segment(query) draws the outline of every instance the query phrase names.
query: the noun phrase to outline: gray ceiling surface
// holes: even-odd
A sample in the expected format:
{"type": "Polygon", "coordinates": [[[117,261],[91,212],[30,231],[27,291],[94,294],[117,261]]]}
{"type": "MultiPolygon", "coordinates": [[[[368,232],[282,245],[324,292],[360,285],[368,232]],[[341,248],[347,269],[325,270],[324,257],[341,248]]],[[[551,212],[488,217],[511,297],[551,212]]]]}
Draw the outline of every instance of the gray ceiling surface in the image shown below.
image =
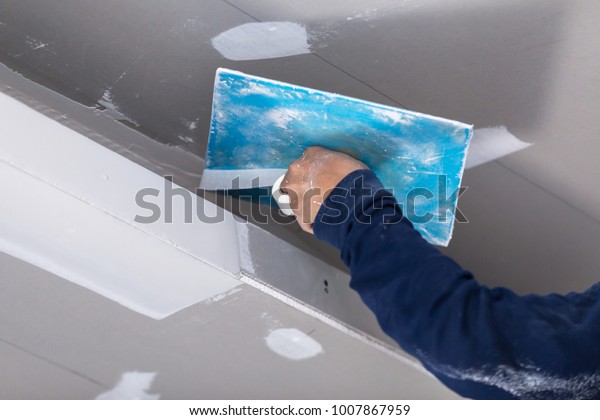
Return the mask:
{"type": "MultiPolygon", "coordinates": [[[[594,0],[543,0],[494,2],[486,0],[359,1],[223,0],[119,0],[58,0],[42,3],[29,0],[0,0],[0,62],[31,80],[85,106],[97,109],[135,132],[118,151],[162,175],[172,172],[183,186],[194,188],[199,180],[206,144],[215,69],[222,67],[472,123],[477,128],[503,126],[520,139],[534,144],[527,149],[466,171],[463,184],[469,187],[458,206],[470,222],[457,225],[452,245],[445,250],[487,285],[511,287],[520,293],[543,293],[582,290],[597,281],[600,271],[600,165],[600,120],[597,116],[600,99],[600,3],[594,0]],[[233,61],[224,58],[211,44],[212,37],[246,22],[289,21],[306,26],[311,54],[265,60],[233,61]],[[137,135],[153,140],[134,147],[125,144],[137,135]]],[[[164,371],[157,375],[155,391],[166,397],[344,397],[453,396],[427,377],[414,386],[407,368],[336,331],[322,332],[327,356],[304,365],[291,365],[261,351],[264,306],[279,319],[319,334],[319,323],[246,286],[217,307],[197,305],[157,324],[18,261],[2,255],[2,330],[0,336],[1,369],[15,378],[14,387],[0,383],[0,397],[91,397],[111,386],[125,370],[164,371]],[[65,384],[63,393],[42,380],[33,388],[30,381],[42,377],[65,384]],[[40,299],[41,287],[56,300],[56,305],[40,299]],[[200,337],[219,343],[219,348],[199,344],[200,337]],[[286,379],[296,374],[300,380],[295,386],[286,379]],[[259,367],[270,366],[266,378],[259,367]],[[203,329],[195,339],[188,333],[203,329]]],[[[338,267],[337,253],[292,227],[270,225],[265,229],[338,267]]],[[[111,127],[105,122],[93,128],[110,136],[111,127]]]]}

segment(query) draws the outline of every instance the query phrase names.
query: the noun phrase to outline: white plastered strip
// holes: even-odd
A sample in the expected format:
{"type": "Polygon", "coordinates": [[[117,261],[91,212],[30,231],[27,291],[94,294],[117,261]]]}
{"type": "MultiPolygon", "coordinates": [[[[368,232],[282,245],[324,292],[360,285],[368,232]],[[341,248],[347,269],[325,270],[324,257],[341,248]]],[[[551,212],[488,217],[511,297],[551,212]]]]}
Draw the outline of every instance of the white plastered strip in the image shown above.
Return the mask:
{"type": "Polygon", "coordinates": [[[239,285],[239,265],[236,228],[232,215],[190,193],[188,199],[177,196],[172,200],[173,221],[169,224],[165,219],[165,198],[168,190],[180,188],[150,171],[92,141],[5,94],[0,93],[0,190],[4,193],[0,210],[0,251],[8,253],[86,287],[143,314],[158,319],[163,318],[192,304],[222,293],[239,285]],[[135,216],[147,216],[149,212],[136,205],[136,194],[147,187],[156,193],[146,201],[153,201],[161,215],[155,223],[135,223],[135,216]],[[195,216],[199,206],[208,217],[220,214],[220,222],[204,223],[195,216]],[[192,213],[192,224],[184,221],[184,205],[192,213]]]}

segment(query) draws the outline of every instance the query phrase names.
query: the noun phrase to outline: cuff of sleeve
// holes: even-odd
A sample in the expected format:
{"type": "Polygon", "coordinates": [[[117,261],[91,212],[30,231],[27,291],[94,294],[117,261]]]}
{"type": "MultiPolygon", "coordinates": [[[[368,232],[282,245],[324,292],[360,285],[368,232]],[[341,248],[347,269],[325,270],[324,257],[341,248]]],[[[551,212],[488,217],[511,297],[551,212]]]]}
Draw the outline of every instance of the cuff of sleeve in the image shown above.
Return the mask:
{"type": "Polygon", "coordinates": [[[352,172],[340,181],[321,206],[313,224],[314,233],[316,237],[329,243],[337,249],[341,249],[344,239],[352,224],[357,221],[357,214],[362,214],[355,209],[364,206],[365,199],[373,199],[376,192],[384,189],[383,185],[372,171],[364,169],[352,172]]]}

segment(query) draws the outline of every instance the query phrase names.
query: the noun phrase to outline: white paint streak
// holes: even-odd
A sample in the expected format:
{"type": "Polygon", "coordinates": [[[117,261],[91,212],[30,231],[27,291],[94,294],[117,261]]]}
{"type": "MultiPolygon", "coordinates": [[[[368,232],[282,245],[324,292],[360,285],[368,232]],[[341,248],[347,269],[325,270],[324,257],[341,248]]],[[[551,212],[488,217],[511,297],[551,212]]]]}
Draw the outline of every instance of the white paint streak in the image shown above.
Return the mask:
{"type": "Polygon", "coordinates": [[[306,28],[296,23],[288,22],[259,22],[240,25],[222,33],[212,39],[212,46],[226,58],[235,61],[267,59],[305,54],[310,53],[306,28]]]}
{"type": "Polygon", "coordinates": [[[113,97],[111,89],[108,89],[103,92],[102,98],[98,100],[99,104],[112,111],[120,113],[119,109],[118,108],[114,103],[113,101],[113,97]]]}
{"type": "Polygon", "coordinates": [[[268,331],[269,330],[274,330],[283,327],[282,323],[272,315],[271,314],[267,312],[263,312],[260,317],[260,318],[263,322],[267,324],[268,331]]]}
{"type": "MultiPolygon", "coordinates": [[[[112,87],[104,91],[102,96],[97,102],[109,111],[115,119],[127,121],[139,127],[139,124],[135,121],[123,113],[115,102],[114,97],[112,91],[112,87]]],[[[118,80],[119,80],[127,73],[123,73],[118,80]]]]}
{"type": "Polygon", "coordinates": [[[348,21],[357,20],[364,21],[368,21],[374,18],[378,17],[378,8],[374,8],[372,9],[368,9],[355,14],[353,16],[349,16],[345,19],[348,21]]]}
{"type": "Polygon", "coordinates": [[[292,109],[278,108],[269,111],[265,114],[265,118],[271,122],[277,127],[284,129],[288,129],[288,125],[290,122],[300,120],[302,117],[302,112],[292,109]]]}
{"type": "Polygon", "coordinates": [[[26,38],[26,42],[32,50],[36,50],[40,49],[45,48],[49,45],[49,43],[41,41],[35,38],[28,36],[26,38]]]}
{"type": "Polygon", "coordinates": [[[229,296],[239,292],[243,290],[240,288],[236,288],[225,292],[212,297],[203,302],[209,304],[213,303],[218,302],[228,297],[229,296]]]}
{"type": "Polygon", "coordinates": [[[387,123],[404,125],[411,124],[415,119],[414,115],[404,114],[397,111],[386,109],[380,109],[374,108],[372,111],[376,116],[382,120],[387,123]]]}
{"type": "Polygon", "coordinates": [[[194,143],[194,139],[188,136],[179,135],[178,138],[186,143],[190,144],[194,143]]]}
{"type": "Polygon", "coordinates": [[[188,129],[189,131],[193,131],[197,129],[198,125],[199,119],[193,120],[188,120],[184,118],[182,118],[181,121],[188,129]]]}
{"type": "Polygon", "coordinates": [[[465,168],[468,169],[500,158],[532,146],[532,143],[523,142],[510,133],[505,126],[490,128],[484,128],[475,130],[469,148],[465,168]]]}
{"type": "Polygon", "coordinates": [[[95,400],[156,400],[160,398],[160,395],[156,394],[148,394],[147,392],[150,388],[156,376],[155,372],[149,373],[133,371],[135,372],[127,372],[123,374],[120,380],[114,388],[97,396],[95,400]]]}
{"type": "Polygon", "coordinates": [[[236,227],[238,242],[239,251],[240,269],[250,272],[255,272],[255,268],[252,257],[252,253],[250,248],[249,233],[248,222],[241,220],[236,222],[236,227]]]}
{"type": "Polygon", "coordinates": [[[266,344],[272,351],[281,356],[291,360],[301,360],[313,357],[323,352],[322,346],[314,339],[296,328],[281,328],[273,331],[265,338],[266,344]]]}
{"type": "Polygon", "coordinates": [[[240,89],[238,93],[245,96],[250,95],[261,95],[269,97],[278,97],[276,93],[271,91],[268,87],[261,85],[256,84],[258,83],[253,82],[249,82],[248,85],[250,87],[246,88],[240,89]]]}

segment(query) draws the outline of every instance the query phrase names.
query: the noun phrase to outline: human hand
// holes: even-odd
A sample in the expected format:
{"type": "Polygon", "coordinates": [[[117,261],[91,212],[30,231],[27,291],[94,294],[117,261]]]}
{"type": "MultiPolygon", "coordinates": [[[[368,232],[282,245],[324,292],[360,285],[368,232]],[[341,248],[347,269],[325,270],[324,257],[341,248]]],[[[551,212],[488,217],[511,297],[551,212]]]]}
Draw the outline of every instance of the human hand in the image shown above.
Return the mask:
{"type": "Polygon", "coordinates": [[[365,164],[343,153],[333,151],[316,146],[308,148],[300,158],[289,165],[287,173],[281,184],[281,190],[290,196],[291,207],[301,228],[308,233],[313,233],[313,224],[320,207],[327,197],[343,178],[356,170],[369,169],[365,164]]]}

